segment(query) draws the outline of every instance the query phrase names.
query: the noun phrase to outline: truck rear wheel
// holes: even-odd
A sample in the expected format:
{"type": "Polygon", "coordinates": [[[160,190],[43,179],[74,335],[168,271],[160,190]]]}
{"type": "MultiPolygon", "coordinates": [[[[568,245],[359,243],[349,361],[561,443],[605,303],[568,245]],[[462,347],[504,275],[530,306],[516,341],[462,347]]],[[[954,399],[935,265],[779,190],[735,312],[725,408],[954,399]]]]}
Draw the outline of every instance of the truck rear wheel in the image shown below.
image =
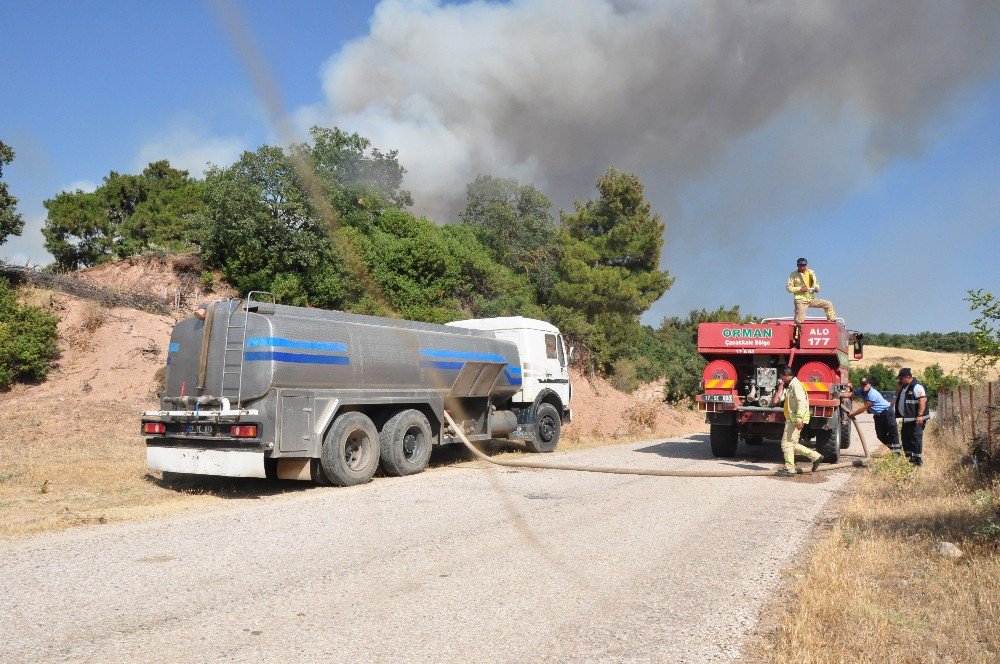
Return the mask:
{"type": "Polygon", "coordinates": [[[561,432],[561,418],[558,411],[552,404],[544,402],[539,405],[536,415],[533,439],[525,441],[529,450],[538,453],[546,453],[554,451],[557,447],[561,432]]]}
{"type": "Polygon", "coordinates": [[[838,411],[828,422],[829,429],[819,429],[815,431],[816,446],[816,450],[823,455],[826,462],[831,463],[838,463],[840,456],[841,444],[841,429],[840,414],[838,411]]]}
{"type": "Polygon", "coordinates": [[[719,457],[730,457],[735,456],[738,445],[739,433],[738,427],[733,425],[720,425],[712,424],[710,427],[710,438],[711,448],[714,456],[719,457]]]}
{"type": "Polygon", "coordinates": [[[431,455],[432,443],[432,435],[430,425],[423,413],[414,409],[408,409],[396,414],[387,421],[379,434],[381,463],[383,470],[387,475],[400,476],[415,474],[424,471],[431,455]]]}
{"type": "Polygon", "coordinates": [[[337,417],[324,438],[320,462],[320,468],[325,478],[334,486],[350,486],[365,483],[371,480],[378,466],[379,460],[379,434],[371,419],[361,412],[346,412],[337,417]]]}

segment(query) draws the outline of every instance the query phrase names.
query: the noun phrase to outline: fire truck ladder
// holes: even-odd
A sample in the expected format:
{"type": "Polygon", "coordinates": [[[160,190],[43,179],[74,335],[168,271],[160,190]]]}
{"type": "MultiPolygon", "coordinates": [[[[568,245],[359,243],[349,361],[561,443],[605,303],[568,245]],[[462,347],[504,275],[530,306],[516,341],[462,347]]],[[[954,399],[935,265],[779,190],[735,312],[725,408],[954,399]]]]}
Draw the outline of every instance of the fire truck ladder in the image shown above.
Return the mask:
{"type": "Polygon", "coordinates": [[[270,304],[273,311],[275,300],[273,293],[261,291],[250,291],[245,301],[240,298],[230,298],[227,305],[227,315],[223,361],[222,382],[220,392],[221,397],[230,399],[237,409],[241,406],[243,377],[248,320],[250,312],[256,312],[260,303],[270,304]],[[233,319],[234,313],[242,310],[242,314],[233,319]],[[270,299],[261,299],[261,295],[270,299]]]}

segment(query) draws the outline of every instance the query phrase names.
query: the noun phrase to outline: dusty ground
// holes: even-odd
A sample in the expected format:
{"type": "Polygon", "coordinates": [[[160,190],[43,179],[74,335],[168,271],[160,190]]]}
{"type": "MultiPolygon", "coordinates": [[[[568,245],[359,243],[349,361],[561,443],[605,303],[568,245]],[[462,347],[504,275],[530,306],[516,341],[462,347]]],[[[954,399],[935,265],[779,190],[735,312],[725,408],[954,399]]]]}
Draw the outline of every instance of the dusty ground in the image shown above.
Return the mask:
{"type": "Polygon", "coordinates": [[[109,309],[70,296],[34,289],[20,291],[25,300],[53,311],[62,318],[59,326],[61,359],[43,384],[32,386],[18,385],[0,398],[0,536],[127,518],[161,511],[165,505],[182,505],[198,498],[165,490],[145,475],[144,449],[138,431],[137,413],[156,404],[153,397],[155,372],[163,366],[173,319],[127,309],[109,309]]]}
{"type": "MultiPolygon", "coordinates": [[[[223,507],[140,522],[98,526],[0,541],[5,570],[0,586],[8,610],[0,612],[0,661],[147,661],[150,652],[167,661],[486,661],[512,662],[571,661],[697,662],[737,659],[761,609],[830,501],[853,476],[848,470],[786,480],[775,478],[661,478],[460,466],[404,478],[380,478],[364,486],[335,490],[294,484],[286,495],[247,495],[223,507]]],[[[572,463],[673,469],[772,468],[779,459],[777,445],[741,449],[741,456],[726,463],[712,458],[704,435],[557,454],[546,458],[572,463]]]]}
{"type": "Polygon", "coordinates": [[[99,287],[112,289],[120,292],[141,294],[172,302],[178,293],[197,299],[203,296],[208,299],[225,298],[236,295],[232,288],[220,281],[217,273],[213,273],[211,294],[207,293],[200,277],[201,266],[200,261],[195,254],[181,254],[161,256],[151,252],[77,271],[74,276],[99,287]]]}
{"type": "MultiPolygon", "coordinates": [[[[110,309],[63,294],[31,288],[21,290],[22,299],[59,314],[61,360],[45,382],[35,386],[21,386],[0,395],[0,536],[30,533],[92,523],[104,523],[188,509],[248,495],[278,493],[287,490],[261,482],[198,478],[166,485],[146,472],[144,440],[138,433],[139,412],[155,406],[155,374],[164,364],[173,318],[126,309],[110,309]]],[[[670,436],[704,430],[703,418],[687,408],[673,408],[655,401],[659,395],[654,385],[632,396],[620,393],[599,377],[588,380],[574,373],[576,421],[566,427],[560,449],[578,449],[650,436],[670,436]]],[[[470,459],[461,448],[437,450],[433,462],[435,468],[470,459]]],[[[497,444],[492,453],[516,452],[520,447],[497,444]]],[[[125,262],[118,267],[128,275],[136,267],[125,262]]],[[[141,273],[148,274],[152,268],[143,262],[141,273]]]]}

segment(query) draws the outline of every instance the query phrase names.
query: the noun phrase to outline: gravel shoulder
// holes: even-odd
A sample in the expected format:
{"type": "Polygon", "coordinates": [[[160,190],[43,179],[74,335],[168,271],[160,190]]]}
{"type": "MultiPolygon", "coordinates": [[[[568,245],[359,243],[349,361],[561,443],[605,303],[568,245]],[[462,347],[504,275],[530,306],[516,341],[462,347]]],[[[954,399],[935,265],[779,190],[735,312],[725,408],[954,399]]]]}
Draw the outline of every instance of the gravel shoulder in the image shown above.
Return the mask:
{"type": "MultiPolygon", "coordinates": [[[[850,480],[851,470],[785,480],[766,478],[652,478],[463,466],[405,478],[381,479],[365,486],[274,495],[206,511],[0,541],[7,572],[0,581],[4,607],[0,612],[0,661],[147,661],[152,654],[166,661],[367,659],[378,661],[706,661],[735,659],[771,593],[783,583],[783,569],[791,565],[828,501],[850,480]]],[[[633,443],[552,456],[576,463],[681,469],[768,468],[779,460],[777,445],[741,449],[742,457],[728,461],[712,460],[704,434],[662,441],[633,443]]]]}

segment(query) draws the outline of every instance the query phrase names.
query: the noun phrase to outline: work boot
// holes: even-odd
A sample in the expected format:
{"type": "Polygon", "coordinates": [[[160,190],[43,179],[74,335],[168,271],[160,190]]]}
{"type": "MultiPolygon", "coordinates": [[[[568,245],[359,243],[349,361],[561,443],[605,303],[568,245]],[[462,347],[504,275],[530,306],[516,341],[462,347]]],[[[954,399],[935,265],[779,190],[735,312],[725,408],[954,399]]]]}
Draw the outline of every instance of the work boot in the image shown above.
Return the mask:
{"type": "Polygon", "coordinates": [[[818,456],[812,460],[812,472],[816,472],[819,468],[823,460],[823,456],[818,456]]]}
{"type": "Polygon", "coordinates": [[[775,474],[779,477],[794,477],[796,473],[789,471],[786,469],[782,469],[775,474]]]}

